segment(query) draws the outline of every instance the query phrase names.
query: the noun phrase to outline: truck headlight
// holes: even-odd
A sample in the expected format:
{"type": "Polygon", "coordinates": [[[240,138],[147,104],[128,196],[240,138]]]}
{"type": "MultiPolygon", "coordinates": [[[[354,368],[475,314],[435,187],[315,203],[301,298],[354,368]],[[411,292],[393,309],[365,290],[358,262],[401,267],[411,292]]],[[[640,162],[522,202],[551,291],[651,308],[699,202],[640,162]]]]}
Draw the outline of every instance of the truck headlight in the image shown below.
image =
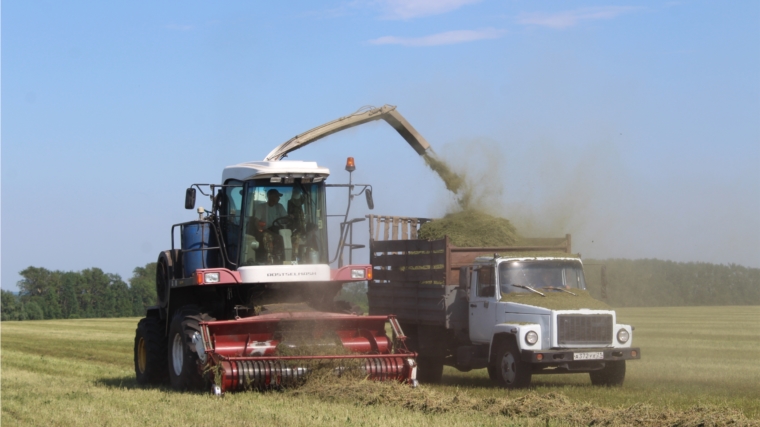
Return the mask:
{"type": "Polygon", "coordinates": [[[354,279],[364,279],[365,277],[365,270],[363,269],[352,269],[351,272],[351,278],[354,279]]]}
{"type": "Polygon", "coordinates": [[[218,272],[213,272],[215,273],[205,273],[204,278],[204,282],[207,283],[217,283],[220,281],[220,277],[218,272]]]}
{"type": "Polygon", "coordinates": [[[625,329],[620,329],[617,334],[617,339],[619,343],[624,344],[630,339],[630,333],[625,329]]]}
{"type": "Polygon", "coordinates": [[[525,342],[530,345],[533,345],[537,343],[538,339],[538,334],[534,331],[529,331],[525,336],[525,342]]]}

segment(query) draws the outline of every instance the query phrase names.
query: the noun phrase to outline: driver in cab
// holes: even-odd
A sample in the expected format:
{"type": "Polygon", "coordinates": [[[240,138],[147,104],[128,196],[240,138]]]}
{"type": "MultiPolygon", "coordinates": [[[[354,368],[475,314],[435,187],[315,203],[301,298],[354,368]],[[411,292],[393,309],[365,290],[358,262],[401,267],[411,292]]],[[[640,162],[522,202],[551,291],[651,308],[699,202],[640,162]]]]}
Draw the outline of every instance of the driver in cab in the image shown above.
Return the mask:
{"type": "Polygon", "coordinates": [[[278,202],[283,195],[276,189],[271,189],[267,191],[267,203],[257,205],[254,210],[254,215],[258,220],[266,223],[265,228],[271,227],[274,221],[280,218],[289,216],[288,215],[283,205],[278,202]]]}

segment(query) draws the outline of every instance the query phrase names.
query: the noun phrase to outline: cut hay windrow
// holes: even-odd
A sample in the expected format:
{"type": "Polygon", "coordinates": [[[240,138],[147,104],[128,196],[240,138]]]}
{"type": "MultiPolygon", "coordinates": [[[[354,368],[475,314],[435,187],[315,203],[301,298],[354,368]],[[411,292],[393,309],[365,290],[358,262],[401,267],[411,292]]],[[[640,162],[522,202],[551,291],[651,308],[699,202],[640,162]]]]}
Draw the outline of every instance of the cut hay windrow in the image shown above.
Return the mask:
{"type": "Polygon", "coordinates": [[[442,393],[423,387],[414,389],[393,383],[382,383],[366,381],[350,381],[339,378],[328,382],[309,382],[298,388],[285,391],[295,396],[306,395],[331,403],[348,402],[360,407],[381,405],[401,408],[427,414],[435,414],[476,412],[505,417],[512,420],[534,420],[559,421],[572,425],[624,426],[756,426],[760,424],[745,417],[740,410],[712,405],[697,405],[683,410],[655,407],[648,404],[637,404],[627,407],[611,408],[597,406],[587,402],[574,402],[562,393],[552,392],[541,394],[532,391],[522,397],[480,398],[472,397],[463,392],[442,393]]]}

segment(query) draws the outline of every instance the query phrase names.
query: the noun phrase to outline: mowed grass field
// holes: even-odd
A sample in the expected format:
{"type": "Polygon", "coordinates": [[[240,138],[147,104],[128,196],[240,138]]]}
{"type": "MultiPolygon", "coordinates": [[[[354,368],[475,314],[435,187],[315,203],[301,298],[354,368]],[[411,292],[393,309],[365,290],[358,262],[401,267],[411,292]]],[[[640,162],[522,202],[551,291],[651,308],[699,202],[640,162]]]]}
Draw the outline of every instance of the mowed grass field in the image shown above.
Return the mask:
{"type": "Polygon", "coordinates": [[[535,376],[532,389],[509,392],[492,386],[484,369],[465,373],[446,368],[442,385],[424,385],[416,389],[398,385],[367,382],[310,384],[299,390],[264,392],[229,393],[221,399],[206,393],[178,393],[165,386],[145,389],[136,386],[133,369],[133,338],[138,318],[11,322],[1,323],[2,426],[159,426],[354,425],[381,426],[402,425],[458,426],[487,425],[572,425],[592,423],[606,425],[760,425],[760,307],[730,307],[628,308],[618,310],[619,321],[635,325],[634,344],[642,349],[642,360],[629,362],[625,385],[620,388],[592,387],[587,374],[535,376]]]}

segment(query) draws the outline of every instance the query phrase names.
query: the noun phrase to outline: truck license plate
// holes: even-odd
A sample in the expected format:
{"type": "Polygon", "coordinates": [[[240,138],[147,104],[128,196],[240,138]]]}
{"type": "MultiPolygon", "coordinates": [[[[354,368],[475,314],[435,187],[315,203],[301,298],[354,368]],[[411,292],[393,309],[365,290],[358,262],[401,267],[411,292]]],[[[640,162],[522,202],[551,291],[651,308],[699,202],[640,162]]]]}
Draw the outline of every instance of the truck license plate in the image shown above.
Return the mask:
{"type": "Polygon", "coordinates": [[[603,359],[604,357],[604,353],[602,352],[585,352],[581,353],[574,353],[574,360],[588,360],[603,359]]]}

